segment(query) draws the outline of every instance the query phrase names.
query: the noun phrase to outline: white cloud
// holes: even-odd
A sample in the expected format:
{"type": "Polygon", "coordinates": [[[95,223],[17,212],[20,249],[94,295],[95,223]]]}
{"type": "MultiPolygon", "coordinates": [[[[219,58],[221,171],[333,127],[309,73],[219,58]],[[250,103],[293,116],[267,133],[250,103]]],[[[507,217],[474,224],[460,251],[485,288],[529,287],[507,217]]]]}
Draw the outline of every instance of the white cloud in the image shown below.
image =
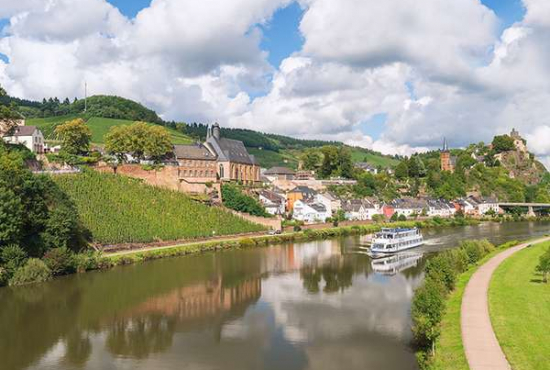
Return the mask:
{"type": "Polygon", "coordinates": [[[527,10],[525,18],[498,35],[496,15],[477,0],[388,0],[384,1],[326,0],[299,0],[305,11],[300,27],[305,43],[303,49],[284,60],[277,71],[266,62],[267,54],[259,46],[262,35],[258,25],[269,21],[275,11],[293,0],[246,0],[224,1],[156,0],[130,20],[104,0],[0,0],[0,17],[11,17],[6,36],[0,39],[0,52],[8,56],[9,63],[0,62],[0,82],[12,94],[28,98],[82,96],[83,81],[88,81],[92,93],[116,94],[137,100],[158,110],[165,118],[192,121],[217,121],[224,124],[304,137],[343,141],[388,153],[407,154],[439,145],[445,135],[455,147],[486,139],[516,127],[529,138],[529,144],[537,154],[550,157],[550,153],[542,139],[549,125],[550,109],[550,3],[546,0],[523,0],[527,10]],[[381,128],[372,127],[378,114],[388,118],[381,128]],[[382,132],[375,140],[368,132],[382,132]],[[253,100],[251,92],[261,95],[253,100]]]}

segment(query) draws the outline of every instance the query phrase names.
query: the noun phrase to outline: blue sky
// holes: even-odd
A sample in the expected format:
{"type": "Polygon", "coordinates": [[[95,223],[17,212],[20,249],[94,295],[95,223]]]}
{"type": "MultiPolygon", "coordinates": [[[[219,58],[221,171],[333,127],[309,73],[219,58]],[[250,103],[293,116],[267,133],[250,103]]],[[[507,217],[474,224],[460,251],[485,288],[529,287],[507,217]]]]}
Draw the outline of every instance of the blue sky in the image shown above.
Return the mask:
{"type": "MultiPolygon", "coordinates": [[[[262,49],[269,52],[269,61],[274,67],[278,67],[281,61],[301,48],[303,41],[298,28],[303,12],[298,3],[294,3],[276,12],[272,20],[268,24],[261,26],[264,36],[261,45],[262,49]]],[[[522,19],[524,14],[524,10],[521,0],[482,0],[482,3],[493,10],[501,20],[503,29],[522,19]]],[[[129,17],[135,17],[138,12],[149,5],[152,0],[107,0],[114,5],[124,14],[129,17]]]]}

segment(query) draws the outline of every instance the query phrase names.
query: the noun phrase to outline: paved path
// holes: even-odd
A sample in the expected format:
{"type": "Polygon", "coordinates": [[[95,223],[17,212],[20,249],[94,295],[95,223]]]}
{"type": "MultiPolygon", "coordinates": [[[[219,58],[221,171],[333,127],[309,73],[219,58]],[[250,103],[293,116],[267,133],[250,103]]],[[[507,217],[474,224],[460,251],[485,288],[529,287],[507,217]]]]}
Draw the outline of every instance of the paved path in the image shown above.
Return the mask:
{"type": "Polygon", "coordinates": [[[492,275],[499,265],[508,257],[532,244],[536,244],[550,240],[550,237],[546,237],[511,248],[495,256],[477,270],[470,280],[467,286],[463,297],[461,309],[461,319],[462,339],[466,356],[471,370],[510,370],[511,368],[498,342],[490,320],[488,302],[488,289],[492,275]]]}

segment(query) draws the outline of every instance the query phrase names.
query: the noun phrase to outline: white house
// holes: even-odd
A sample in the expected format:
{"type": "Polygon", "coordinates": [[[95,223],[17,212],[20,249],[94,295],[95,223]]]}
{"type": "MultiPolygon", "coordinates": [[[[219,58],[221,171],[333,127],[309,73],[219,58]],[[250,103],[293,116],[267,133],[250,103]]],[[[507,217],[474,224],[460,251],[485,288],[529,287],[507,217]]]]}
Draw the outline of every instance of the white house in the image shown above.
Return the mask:
{"type": "Polygon", "coordinates": [[[427,204],[428,216],[432,217],[436,216],[446,218],[453,216],[456,212],[455,206],[443,200],[439,199],[428,199],[427,204]]]}
{"type": "Polygon", "coordinates": [[[333,214],[339,211],[342,207],[342,202],[338,197],[333,194],[329,192],[324,192],[326,193],[320,193],[316,194],[315,199],[315,201],[322,204],[326,207],[328,212],[331,214],[333,214]]]}
{"type": "Polygon", "coordinates": [[[380,205],[376,202],[370,201],[366,199],[362,200],[355,199],[343,203],[342,208],[344,210],[346,219],[353,221],[361,221],[372,220],[374,215],[379,215],[383,213],[380,205]]]}
{"type": "Polygon", "coordinates": [[[497,200],[494,198],[486,197],[488,198],[483,198],[479,199],[480,201],[477,206],[477,210],[480,215],[484,215],[492,211],[495,215],[500,213],[500,208],[497,200]]]}
{"type": "Polygon", "coordinates": [[[324,223],[331,215],[323,204],[315,202],[310,202],[299,200],[294,202],[293,213],[293,218],[296,220],[302,221],[306,223],[324,223]]]}
{"type": "Polygon", "coordinates": [[[393,208],[395,213],[409,217],[413,215],[421,215],[423,210],[428,208],[426,203],[424,200],[412,198],[400,198],[395,200],[390,203],[393,208]]]}
{"type": "Polygon", "coordinates": [[[285,214],[286,208],[286,198],[284,195],[271,191],[266,190],[262,190],[259,194],[259,200],[264,206],[267,212],[273,215],[281,215],[285,214]]]}
{"type": "Polygon", "coordinates": [[[6,143],[13,144],[21,144],[28,148],[31,152],[38,154],[42,154],[44,151],[44,137],[41,131],[35,126],[15,126],[9,134],[3,138],[6,143]]]}

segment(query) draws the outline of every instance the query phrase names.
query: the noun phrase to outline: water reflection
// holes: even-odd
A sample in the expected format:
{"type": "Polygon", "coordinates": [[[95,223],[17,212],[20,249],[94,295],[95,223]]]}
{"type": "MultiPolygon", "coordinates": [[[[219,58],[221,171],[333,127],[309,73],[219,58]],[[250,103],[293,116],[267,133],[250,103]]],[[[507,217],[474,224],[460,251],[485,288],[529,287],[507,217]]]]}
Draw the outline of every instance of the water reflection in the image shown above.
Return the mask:
{"type": "MultiPolygon", "coordinates": [[[[0,289],[0,329],[0,355],[2,370],[35,369],[229,369],[416,369],[414,356],[410,348],[410,303],[414,290],[423,280],[422,268],[427,257],[435,251],[453,246],[462,238],[475,236],[494,238],[498,229],[483,226],[478,228],[448,229],[426,233],[427,245],[419,249],[376,261],[359,252],[360,238],[355,238],[279,246],[261,249],[229,252],[155,262],[122,268],[107,272],[73,276],[40,286],[16,289],[0,289]]],[[[499,242],[547,231],[547,224],[511,224],[498,233],[499,242]]]]}

